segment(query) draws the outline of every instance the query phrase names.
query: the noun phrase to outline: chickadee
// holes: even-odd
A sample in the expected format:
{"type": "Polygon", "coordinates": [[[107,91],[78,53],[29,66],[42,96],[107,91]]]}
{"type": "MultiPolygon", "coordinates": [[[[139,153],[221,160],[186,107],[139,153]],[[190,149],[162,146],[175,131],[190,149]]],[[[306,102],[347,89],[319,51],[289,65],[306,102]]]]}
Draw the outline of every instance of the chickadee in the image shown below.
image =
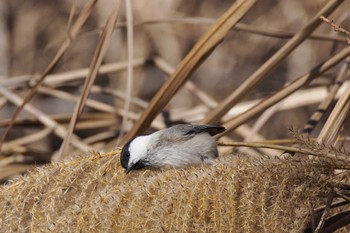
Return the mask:
{"type": "Polygon", "coordinates": [[[125,169],[127,174],[132,170],[141,169],[145,167],[153,167],[157,168],[164,167],[182,167],[187,165],[196,164],[203,162],[210,165],[218,155],[217,145],[212,137],[213,136],[226,130],[223,126],[204,125],[181,124],[160,130],[152,134],[144,136],[139,136],[131,140],[125,144],[122,150],[120,159],[122,167],[125,169]]]}

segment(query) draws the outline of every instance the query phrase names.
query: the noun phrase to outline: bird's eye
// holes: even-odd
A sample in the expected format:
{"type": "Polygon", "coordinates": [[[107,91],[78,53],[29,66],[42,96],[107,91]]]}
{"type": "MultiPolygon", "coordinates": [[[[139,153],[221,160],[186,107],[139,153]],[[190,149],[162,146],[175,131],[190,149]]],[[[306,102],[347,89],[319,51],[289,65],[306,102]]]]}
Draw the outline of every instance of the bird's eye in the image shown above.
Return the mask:
{"type": "Polygon", "coordinates": [[[130,157],[130,153],[126,153],[125,157],[126,156],[128,159],[130,157]]]}

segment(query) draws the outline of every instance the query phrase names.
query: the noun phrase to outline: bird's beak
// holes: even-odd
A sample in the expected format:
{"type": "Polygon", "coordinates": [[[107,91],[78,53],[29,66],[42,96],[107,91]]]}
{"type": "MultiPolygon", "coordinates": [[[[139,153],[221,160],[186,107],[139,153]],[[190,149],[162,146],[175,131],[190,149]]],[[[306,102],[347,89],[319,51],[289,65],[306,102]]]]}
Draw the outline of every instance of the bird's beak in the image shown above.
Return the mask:
{"type": "Polygon", "coordinates": [[[132,169],[133,171],[133,168],[134,164],[131,164],[127,166],[126,173],[127,175],[132,169]]]}
{"type": "Polygon", "coordinates": [[[128,165],[126,169],[126,174],[127,174],[132,170],[136,170],[141,169],[146,166],[140,161],[135,162],[137,163],[133,162],[132,162],[129,164],[128,165]]]}

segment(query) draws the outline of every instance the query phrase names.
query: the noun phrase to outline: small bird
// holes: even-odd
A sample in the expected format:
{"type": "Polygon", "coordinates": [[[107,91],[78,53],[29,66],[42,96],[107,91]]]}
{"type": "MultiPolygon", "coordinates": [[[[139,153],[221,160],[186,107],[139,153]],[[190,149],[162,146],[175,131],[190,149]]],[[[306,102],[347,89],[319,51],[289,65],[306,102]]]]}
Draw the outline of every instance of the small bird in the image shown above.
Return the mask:
{"type": "Polygon", "coordinates": [[[136,137],[125,144],[122,150],[120,159],[122,167],[125,169],[127,174],[132,170],[141,169],[145,167],[152,167],[156,168],[167,167],[182,167],[193,164],[198,164],[202,162],[206,164],[212,164],[214,159],[218,156],[217,146],[212,136],[213,136],[226,130],[223,126],[206,125],[184,124],[179,124],[169,128],[163,129],[149,135],[136,137]]]}

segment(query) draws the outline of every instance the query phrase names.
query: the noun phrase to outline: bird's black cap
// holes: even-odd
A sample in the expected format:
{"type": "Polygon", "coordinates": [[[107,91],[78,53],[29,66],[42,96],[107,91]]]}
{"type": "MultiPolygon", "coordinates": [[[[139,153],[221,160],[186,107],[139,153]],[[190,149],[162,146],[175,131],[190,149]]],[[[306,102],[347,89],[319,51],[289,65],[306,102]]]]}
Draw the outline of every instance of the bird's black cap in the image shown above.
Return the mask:
{"type": "Polygon", "coordinates": [[[133,139],[131,140],[123,146],[120,157],[121,166],[125,169],[127,169],[130,157],[129,147],[131,142],[132,142],[133,139]]]}

